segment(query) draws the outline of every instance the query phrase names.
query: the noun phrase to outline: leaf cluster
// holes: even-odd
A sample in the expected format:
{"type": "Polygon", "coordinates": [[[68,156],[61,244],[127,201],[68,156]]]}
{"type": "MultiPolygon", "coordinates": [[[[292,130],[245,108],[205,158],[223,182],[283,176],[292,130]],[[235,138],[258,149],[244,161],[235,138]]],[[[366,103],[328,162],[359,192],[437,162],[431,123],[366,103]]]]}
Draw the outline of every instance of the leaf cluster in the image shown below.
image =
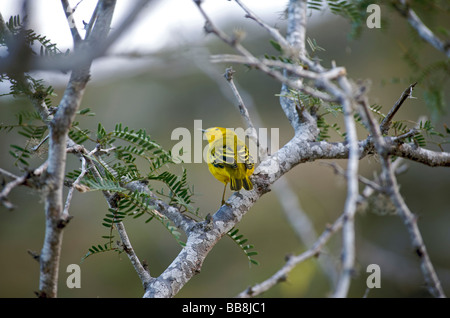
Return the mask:
{"type": "MultiPolygon", "coordinates": [[[[59,49],[55,43],[45,36],[37,33],[32,29],[26,28],[26,24],[27,16],[23,22],[19,14],[15,16],[11,16],[9,20],[5,23],[9,32],[6,36],[6,29],[0,36],[0,46],[7,46],[11,44],[11,42],[22,43],[27,46],[32,54],[37,55],[38,53],[34,50],[33,46],[38,43],[39,54],[43,56],[63,54],[59,49]]],[[[67,55],[67,52],[63,53],[67,55]]]]}
{"type": "MultiPolygon", "coordinates": [[[[66,54],[69,52],[62,53],[54,42],[45,36],[37,33],[32,29],[26,28],[26,23],[23,23],[19,15],[15,16],[11,16],[9,20],[5,23],[7,29],[0,33],[0,49],[4,49],[9,54],[22,56],[26,65],[26,59],[30,56],[38,55],[43,56],[52,56],[66,54]]],[[[10,83],[10,92],[3,95],[8,95],[17,96],[24,95],[32,100],[45,101],[47,107],[51,107],[51,101],[50,96],[54,96],[54,89],[50,86],[45,86],[42,79],[35,79],[27,73],[13,72],[9,73],[4,73],[0,75],[0,82],[6,82],[10,83]]]]}
{"type": "MultiPolygon", "coordinates": [[[[166,151],[143,130],[135,130],[117,123],[113,131],[108,132],[102,124],[98,124],[95,141],[87,130],[78,129],[77,134],[80,139],[94,141],[99,149],[104,149],[104,153],[100,150],[95,155],[88,157],[97,165],[96,173],[89,171],[81,181],[92,191],[107,191],[114,194],[116,199],[114,203],[115,207],[111,207],[103,219],[102,223],[110,232],[108,236],[109,242],[108,246],[112,248],[112,231],[117,223],[129,218],[137,219],[146,216],[144,223],[157,219],[182,246],[181,233],[151,205],[155,198],[166,200],[168,204],[174,205],[197,217],[199,212],[192,207],[193,190],[187,182],[187,171],[183,168],[180,176],[169,171],[170,167],[174,165],[170,152],[166,151]],[[126,183],[139,182],[148,186],[149,192],[127,190],[126,183]],[[161,188],[157,187],[157,183],[165,185],[161,188]],[[144,167],[149,171],[144,173],[144,167]]],[[[81,173],[76,170],[67,174],[66,178],[73,182],[81,173]]],[[[92,255],[96,252],[93,248],[87,256],[92,255]]]]}

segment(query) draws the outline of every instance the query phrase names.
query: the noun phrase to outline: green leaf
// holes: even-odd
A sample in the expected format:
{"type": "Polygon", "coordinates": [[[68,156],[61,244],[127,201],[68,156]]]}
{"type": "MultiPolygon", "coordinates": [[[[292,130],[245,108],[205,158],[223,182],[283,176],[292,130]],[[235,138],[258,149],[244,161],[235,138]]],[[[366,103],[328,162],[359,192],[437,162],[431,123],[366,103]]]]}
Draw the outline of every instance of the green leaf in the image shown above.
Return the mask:
{"type": "Polygon", "coordinates": [[[270,40],[270,43],[275,49],[276,50],[280,53],[282,54],[283,52],[281,45],[277,42],[273,40],[270,40]]]}
{"type": "Polygon", "coordinates": [[[258,252],[254,251],[248,251],[254,248],[254,246],[250,244],[244,245],[248,240],[247,238],[243,239],[242,240],[243,236],[242,234],[237,236],[236,235],[239,231],[238,229],[232,228],[227,234],[241,249],[247,257],[249,261],[250,265],[251,264],[259,265],[259,263],[251,257],[258,254],[258,252]]]}
{"type": "Polygon", "coordinates": [[[82,115],[86,114],[90,112],[90,108],[85,108],[81,110],[78,112],[80,115],[82,115]]]}

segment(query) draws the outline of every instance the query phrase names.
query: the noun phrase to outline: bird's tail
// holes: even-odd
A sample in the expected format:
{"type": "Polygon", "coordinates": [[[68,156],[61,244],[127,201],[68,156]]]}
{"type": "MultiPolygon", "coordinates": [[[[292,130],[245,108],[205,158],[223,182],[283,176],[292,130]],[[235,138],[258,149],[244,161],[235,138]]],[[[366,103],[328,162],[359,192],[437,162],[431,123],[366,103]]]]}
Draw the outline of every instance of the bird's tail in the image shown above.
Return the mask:
{"type": "Polygon", "coordinates": [[[238,191],[242,188],[243,188],[246,190],[251,190],[253,189],[253,185],[247,175],[244,179],[239,179],[231,178],[230,187],[231,190],[238,191]]]}

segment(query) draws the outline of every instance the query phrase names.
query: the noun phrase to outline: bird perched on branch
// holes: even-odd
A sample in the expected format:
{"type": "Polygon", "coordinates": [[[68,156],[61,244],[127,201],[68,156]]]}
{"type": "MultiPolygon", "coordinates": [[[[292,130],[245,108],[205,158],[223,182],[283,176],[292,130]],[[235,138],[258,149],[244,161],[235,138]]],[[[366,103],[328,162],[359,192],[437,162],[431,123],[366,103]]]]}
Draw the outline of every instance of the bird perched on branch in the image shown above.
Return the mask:
{"type": "Polygon", "coordinates": [[[233,130],[220,127],[212,127],[203,131],[208,141],[209,145],[207,156],[207,161],[210,172],[214,177],[225,185],[222,198],[222,205],[225,203],[224,198],[227,184],[230,183],[230,190],[239,191],[242,187],[246,190],[253,190],[253,184],[248,177],[253,173],[255,166],[253,160],[246,145],[236,134],[233,130]]]}

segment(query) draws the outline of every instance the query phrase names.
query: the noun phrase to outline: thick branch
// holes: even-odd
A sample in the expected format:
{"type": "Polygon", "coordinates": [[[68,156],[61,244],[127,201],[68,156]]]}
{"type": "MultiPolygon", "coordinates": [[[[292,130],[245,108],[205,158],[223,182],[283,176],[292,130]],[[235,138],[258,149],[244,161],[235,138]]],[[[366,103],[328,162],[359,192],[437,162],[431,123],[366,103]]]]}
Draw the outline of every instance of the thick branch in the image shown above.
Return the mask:
{"type": "Polygon", "coordinates": [[[288,17],[287,36],[287,40],[291,47],[297,51],[297,57],[302,61],[306,53],[305,49],[306,37],[306,30],[307,8],[307,0],[290,0],[288,6],[287,11],[288,17]]]}
{"type": "Polygon", "coordinates": [[[47,174],[45,179],[47,191],[45,202],[46,220],[46,227],[44,243],[40,257],[40,295],[44,297],[56,297],[57,291],[58,272],[60,255],[62,242],[63,226],[60,224],[64,224],[68,221],[63,218],[63,184],[65,171],[66,155],[66,142],[67,134],[76,112],[81,102],[85,86],[89,78],[88,69],[81,71],[77,71],[73,73],[69,84],[55,116],[50,125],[49,149],[47,174]]]}
{"type": "MultiPolygon", "coordinates": [[[[45,182],[47,190],[45,201],[46,226],[44,242],[40,257],[40,281],[39,288],[41,297],[56,297],[57,293],[58,272],[62,242],[63,233],[63,229],[67,221],[68,214],[64,214],[63,199],[63,189],[66,159],[66,155],[67,135],[83,96],[85,88],[90,76],[89,72],[91,61],[87,61],[87,63],[72,72],[69,82],[54,118],[50,122],[49,127],[50,131],[47,176],[46,174],[45,182]]],[[[115,1],[107,1],[103,1],[103,10],[100,14],[104,22],[110,24],[106,25],[97,24],[93,31],[92,34],[95,38],[106,38],[110,25],[115,6],[115,1]]],[[[90,47],[84,43],[78,47],[81,51],[90,47]]]]}
{"type": "Polygon", "coordinates": [[[401,157],[407,159],[433,167],[437,167],[439,166],[446,167],[450,167],[450,153],[446,152],[438,152],[422,148],[415,145],[404,143],[390,142],[390,139],[387,139],[387,151],[392,155],[401,157]]]}

